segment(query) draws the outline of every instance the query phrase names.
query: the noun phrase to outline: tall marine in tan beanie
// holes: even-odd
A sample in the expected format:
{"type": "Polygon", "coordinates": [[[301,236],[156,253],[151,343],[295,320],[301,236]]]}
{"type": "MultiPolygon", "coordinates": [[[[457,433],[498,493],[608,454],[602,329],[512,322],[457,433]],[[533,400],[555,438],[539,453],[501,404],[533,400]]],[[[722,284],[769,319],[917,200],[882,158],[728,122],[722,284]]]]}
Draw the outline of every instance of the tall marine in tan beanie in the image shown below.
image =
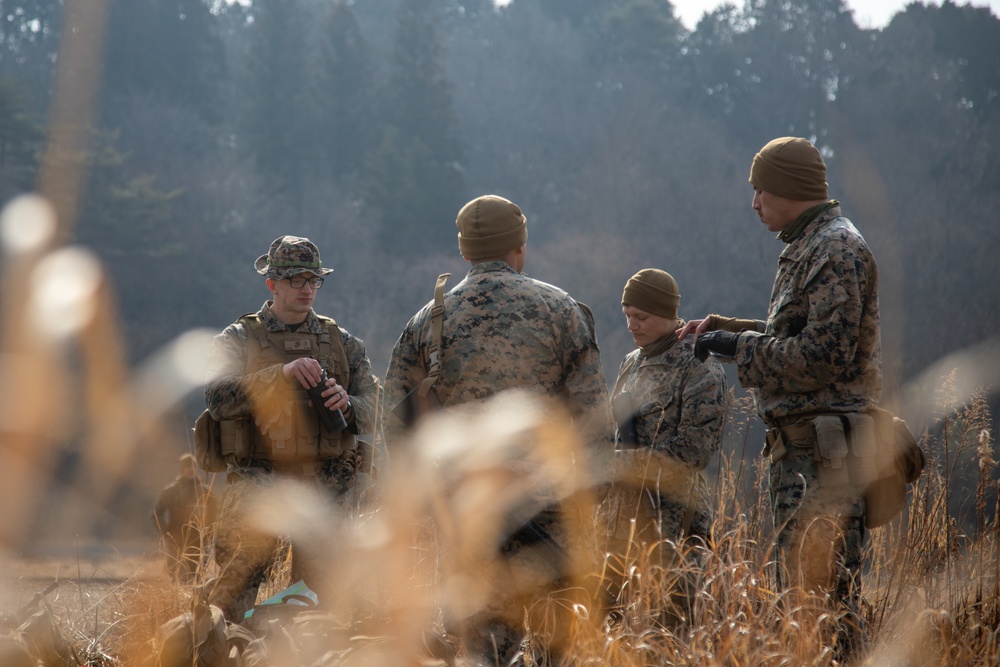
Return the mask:
{"type": "Polygon", "coordinates": [[[815,613],[831,613],[839,620],[832,648],[839,664],[852,663],[863,651],[866,642],[861,593],[867,529],[881,525],[899,511],[906,499],[905,482],[890,463],[884,466],[876,459],[879,451],[892,455],[893,449],[877,439],[875,421],[882,388],[878,269],[873,253],[860,232],[827,193],[826,166],[819,150],[805,138],[781,137],[766,143],[753,158],[748,181],[755,187],[751,207],[761,221],[783,244],[765,321],[710,316],[688,322],[676,335],[695,334],[694,355],[704,362],[710,356],[734,366],[740,385],[752,391],[757,412],[767,428],[763,454],[769,458],[768,482],[775,533],[775,575],[780,589],[825,595],[831,604],[815,613]],[[896,479],[888,496],[879,491],[885,479],[896,479]]]}
{"type": "Polygon", "coordinates": [[[792,200],[805,201],[827,199],[826,165],[817,148],[810,142],[802,138],[794,137],[781,137],[768,142],[755,156],[752,163],[749,181],[757,189],[792,200]]]}

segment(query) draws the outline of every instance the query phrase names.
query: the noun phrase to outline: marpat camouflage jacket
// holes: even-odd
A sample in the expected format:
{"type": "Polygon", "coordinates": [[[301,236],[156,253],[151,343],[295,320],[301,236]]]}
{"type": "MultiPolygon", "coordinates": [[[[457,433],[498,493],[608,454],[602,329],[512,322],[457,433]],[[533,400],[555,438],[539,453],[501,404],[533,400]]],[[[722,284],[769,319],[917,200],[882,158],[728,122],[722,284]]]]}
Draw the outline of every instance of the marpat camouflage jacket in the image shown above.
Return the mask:
{"type": "MultiPolygon", "coordinates": [[[[601,364],[592,313],[561,289],[520,274],[504,261],[475,263],[463,280],[445,294],[441,360],[442,372],[434,390],[443,407],[482,401],[504,390],[520,388],[563,399],[574,418],[586,420],[588,433],[610,445],[612,428],[607,386],[601,364]]],[[[386,376],[383,433],[391,446],[404,426],[390,411],[427,376],[430,367],[429,350],[432,343],[432,300],[410,319],[394,347],[386,376]]]]}
{"type": "Polygon", "coordinates": [[[878,271],[874,256],[859,232],[836,205],[808,225],[799,238],[788,245],[780,256],[764,335],[747,331],[739,337],[736,359],[740,384],[753,389],[759,414],[766,420],[784,416],[822,412],[854,412],[875,406],[880,398],[882,384],[878,284],[878,271]]]}

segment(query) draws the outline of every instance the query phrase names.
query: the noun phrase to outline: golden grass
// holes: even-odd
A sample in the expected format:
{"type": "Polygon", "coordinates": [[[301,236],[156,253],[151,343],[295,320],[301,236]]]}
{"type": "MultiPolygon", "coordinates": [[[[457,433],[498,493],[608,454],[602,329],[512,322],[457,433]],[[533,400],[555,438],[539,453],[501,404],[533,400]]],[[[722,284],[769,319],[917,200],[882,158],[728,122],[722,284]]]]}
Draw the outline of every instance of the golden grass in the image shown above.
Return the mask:
{"type": "MultiPolygon", "coordinates": [[[[431,424],[414,442],[414,455],[397,468],[379,506],[342,525],[341,547],[330,557],[329,578],[320,587],[326,608],[345,620],[363,640],[329,648],[352,658],[342,664],[413,664],[427,656],[428,636],[454,649],[456,639],[445,632],[443,618],[467,618],[496,591],[490,587],[510,574],[492,556],[505,512],[534,512],[537,495],[560,501],[567,517],[593,517],[590,499],[577,493],[578,474],[560,464],[576,437],[564,422],[524,405],[516,407],[523,420],[468,415],[431,424]],[[535,448],[547,439],[555,442],[555,450],[535,448]]],[[[831,641],[839,618],[825,611],[823,601],[776,591],[770,571],[772,529],[761,483],[764,465],[742,459],[731,451],[721,456],[715,496],[714,550],[673,559],[666,568],[654,550],[638,548],[625,554],[576,553],[572,584],[526,606],[523,621],[532,634],[525,653],[526,665],[835,665],[831,641]],[[611,574],[621,583],[617,614],[608,615],[601,602],[611,574]],[[687,582],[687,604],[675,601],[679,579],[687,582]],[[548,650],[554,641],[564,649],[556,654],[548,650]]],[[[1000,587],[992,431],[983,396],[978,396],[933,435],[923,435],[928,464],[905,513],[869,536],[863,613],[871,648],[861,665],[997,665],[1000,657],[1000,587]],[[972,517],[958,517],[948,512],[956,452],[974,456],[982,477],[971,491],[972,517]]],[[[80,656],[93,665],[138,665],[149,653],[160,625],[188,608],[197,585],[218,572],[211,563],[200,571],[194,586],[174,586],[161,577],[135,576],[103,599],[99,616],[82,598],[78,609],[64,603],[55,611],[80,656]]],[[[570,541],[583,550],[594,538],[592,518],[575,525],[570,541]]],[[[261,597],[289,584],[286,560],[275,571],[261,597]]]]}
{"type": "MultiPolygon", "coordinates": [[[[329,647],[357,664],[410,665],[427,656],[429,644],[445,655],[456,639],[444,630],[460,628],[502,595],[521,597],[518,619],[531,634],[525,661],[530,664],[599,665],[833,665],[830,643],[839,620],[818,600],[777,591],[772,575],[773,539],[763,460],[748,453],[755,416],[747,401],[732,400],[727,441],[714,470],[713,552],[661,562],[646,548],[607,556],[598,549],[593,490],[609,467],[590,454],[567,418],[535,401],[503,396],[479,414],[452,414],[428,421],[409,445],[393,453],[391,474],[380,478],[375,503],[364,503],[357,517],[333,516],[299,486],[281,490],[261,516],[262,527],[320,546],[327,559],[327,579],[313,583],[325,610],[352,630],[354,639],[329,647]],[[520,522],[549,505],[562,511],[570,550],[565,580],[554,586],[551,575],[497,560],[497,544],[520,522]],[[622,582],[615,615],[608,614],[604,596],[610,579],[622,582]],[[684,605],[676,600],[679,581],[687,588],[684,605]]],[[[0,553],[23,542],[53,480],[53,461],[64,442],[79,443],[79,479],[91,480],[71,509],[107,508],[119,483],[159,453],[172,464],[181,445],[165,426],[168,409],[202,384],[208,335],[187,334],[136,373],[125,367],[113,328],[116,318],[108,280],[92,259],[61,251],[47,256],[44,275],[67,300],[56,320],[35,311],[32,291],[18,288],[17,278],[41,286],[41,278],[24,269],[36,248],[10,258],[11,294],[24,296],[24,303],[5,303],[0,378],[5,399],[0,435],[0,553]],[[53,395],[52,377],[64,378],[61,388],[80,388],[79,401],[53,395]],[[52,404],[80,407],[53,418],[52,404]],[[80,281],[81,265],[93,280],[80,281]]],[[[972,395],[956,408],[949,377],[942,387],[940,417],[921,438],[929,462],[904,514],[870,533],[863,590],[870,665],[1000,665],[1000,599],[995,440],[985,395],[972,395]]],[[[145,569],[123,583],[91,585],[82,571],[52,596],[52,614],[83,665],[139,665],[164,621],[189,608],[196,589],[218,574],[218,565],[206,562],[192,586],[175,586],[145,569]]],[[[287,561],[283,561],[261,592],[265,597],[288,585],[287,561]]]]}

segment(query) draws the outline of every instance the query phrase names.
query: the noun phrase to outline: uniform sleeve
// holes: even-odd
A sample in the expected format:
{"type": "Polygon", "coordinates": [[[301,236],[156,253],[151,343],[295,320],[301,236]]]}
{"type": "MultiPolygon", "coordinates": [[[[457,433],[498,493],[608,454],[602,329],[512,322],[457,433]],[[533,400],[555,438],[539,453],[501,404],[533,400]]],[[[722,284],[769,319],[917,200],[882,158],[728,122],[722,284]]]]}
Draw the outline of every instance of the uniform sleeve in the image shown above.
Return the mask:
{"type": "Polygon", "coordinates": [[[588,307],[579,303],[566,317],[566,323],[563,328],[566,333],[563,384],[566,399],[574,416],[582,421],[581,427],[595,445],[612,444],[615,430],[611,410],[607,383],[601,363],[593,317],[588,307]]]}
{"type": "MultiPolygon", "coordinates": [[[[663,429],[661,436],[658,432],[650,446],[697,470],[704,470],[718,451],[722,442],[727,404],[725,375],[717,364],[699,364],[689,366],[680,394],[680,416],[676,431],[663,429]]],[[[665,405],[673,398],[664,394],[661,404],[665,405]]],[[[665,387],[665,394],[670,394],[669,387],[665,387]]]]}
{"type": "Polygon", "coordinates": [[[386,374],[384,397],[381,422],[384,436],[387,446],[392,447],[399,443],[405,426],[402,422],[392,411],[412,389],[416,388],[427,376],[420,348],[419,334],[421,321],[418,313],[407,324],[393,348],[386,374]]]}
{"type": "Polygon", "coordinates": [[[381,388],[377,377],[373,374],[370,361],[367,355],[363,341],[342,330],[341,333],[351,375],[350,385],[347,390],[354,411],[357,430],[361,434],[374,432],[376,417],[381,395],[381,388]]]}
{"type": "Polygon", "coordinates": [[[272,400],[277,390],[286,388],[287,384],[281,373],[281,364],[276,364],[252,374],[245,374],[246,364],[246,332],[242,325],[234,324],[215,337],[208,363],[209,380],[206,386],[205,395],[207,407],[213,418],[220,421],[243,418],[252,415],[250,396],[256,396],[259,402],[272,400]]]}
{"type": "Polygon", "coordinates": [[[802,291],[806,306],[806,320],[800,332],[784,337],[748,333],[741,335],[737,349],[738,376],[742,385],[748,387],[763,387],[778,382],[782,392],[809,392],[828,386],[842,376],[854,359],[860,338],[869,266],[865,258],[843,243],[830,246],[812,260],[802,291]]]}

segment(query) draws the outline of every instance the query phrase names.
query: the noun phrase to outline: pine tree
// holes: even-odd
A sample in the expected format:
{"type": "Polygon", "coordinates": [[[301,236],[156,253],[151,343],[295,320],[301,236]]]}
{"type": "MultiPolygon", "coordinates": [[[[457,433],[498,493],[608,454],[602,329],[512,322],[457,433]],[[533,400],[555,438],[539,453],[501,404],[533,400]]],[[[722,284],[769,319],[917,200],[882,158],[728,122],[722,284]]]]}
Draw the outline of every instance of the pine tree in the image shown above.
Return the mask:
{"type": "Polygon", "coordinates": [[[339,0],[332,4],[325,22],[318,51],[320,56],[316,63],[316,123],[318,139],[322,152],[321,161],[326,170],[337,179],[357,175],[362,171],[364,156],[372,150],[376,134],[372,121],[375,115],[376,66],[371,48],[365,39],[352,9],[347,3],[339,0]]]}
{"type": "Polygon", "coordinates": [[[250,47],[243,81],[244,105],[240,119],[240,145],[254,161],[258,169],[273,185],[272,194],[286,196],[296,207],[301,198],[303,171],[310,158],[310,112],[305,30],[299,0],[263,0],[257,3],[257,11],[251,26],[250,47]]]}
{"type": "Polygon", "coordinates": [[[33,188],[37,170],[39,153],[43,136],[38,120],[27,111],[27,103],[23,91],[14,82],[0,78],[0,206],[10,198],[33,188]]]}
{"type": "Polygon", "coordinates": [[[451,84],[444,72],[442,46],[431,13],[431,0],[404,0],[399,8],[389,69],[388,85],[382,95],[385,123],[380,145],[367,161],[369,177],[364,199],[376,212],[386,247],[402,251],[431,248],[438,249],[455,237],[449,226],[465,197],[464,182],[461,171],[458,122],[453,109],[451,84]]]}
{"type": "Polygon", "coordinates": [[[111,0],[105,40],[105,60],[103,82],[105,104],[103,114],[106,126],[115,127],[121,123],[115,112],[119,101],[126,95],[138,93],[169,104],[193,109],[201,119],[216,121],[221,119],[222,86],[228,75],[221,38],[217,31],[217,17],[211,13],[203,0],[111,0]]]}

